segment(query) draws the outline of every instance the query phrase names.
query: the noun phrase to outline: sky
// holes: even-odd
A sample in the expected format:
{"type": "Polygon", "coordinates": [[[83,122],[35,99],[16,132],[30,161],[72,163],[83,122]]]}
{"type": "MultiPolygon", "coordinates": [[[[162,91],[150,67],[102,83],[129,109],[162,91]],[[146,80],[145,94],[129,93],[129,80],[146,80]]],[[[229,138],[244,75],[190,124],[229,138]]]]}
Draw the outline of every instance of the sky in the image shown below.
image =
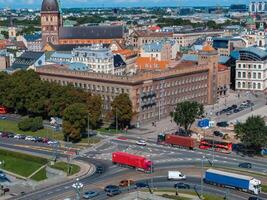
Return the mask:
{"type": "MultiPolygon", "coordinates": [[[[63,8],[78,7],[125,7],[148,6],[184,6],[218,6],[218,5],[222,6],[226,6],[232,4],[236,4],[243,3],[248,4],[250,0],[60,0],[63,8]]],[[[0,0],[0,7],[3,8],[7,7],[14,8],[40,8],[42,0],[0,0]]]]}

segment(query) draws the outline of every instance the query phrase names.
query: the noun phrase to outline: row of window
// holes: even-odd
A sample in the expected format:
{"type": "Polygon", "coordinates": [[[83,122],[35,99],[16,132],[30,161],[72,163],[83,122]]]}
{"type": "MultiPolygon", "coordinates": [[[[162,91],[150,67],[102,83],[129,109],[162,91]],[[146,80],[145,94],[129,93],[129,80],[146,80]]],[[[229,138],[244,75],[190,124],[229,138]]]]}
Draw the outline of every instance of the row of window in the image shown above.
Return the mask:
{"type": "Polygon", "coordinates": [[[94,59],[89,58],[79,57],[73,57],[73,60],[76,61],[80,61],[94,63],[108,63],[113,62],[113,55],[112,58],[106,58],[100,59],[92,58],[94,59]]]}
{"type": "Polygon", "coordinates": [[[258,90],[262,89],[262,85],[261,83],[249,82],[244,82],[238,81],[237,84],[237,88],[240,89],[260,89],[258,90]]]}
{"type": "Polygon", "coordinates": [[[238,68],[245,68],[252,69],[253,66],[253,69],[262,69],[262,65],[260,64],[256,65],[256,64],[251,65],[253,64],[238,64],[238,68]]]}
{"type": "MultiPolygon", "coordinates": [[[[164,82],[160,82],[155,86],[148,86],[143,88],[142,91],[143,92],[147,92],[160,89],[164,89],[168,88],[185,84],[189,83],[193,83],[205,80],[207,80],[207,75],[204,75],[196,77],[191,77],[181,78],[180,80],[164,82]]],[[[206,84],[202,84],[199,86],[203,85],[203,87],[206,87],[208,85],[206,84]]],[[[138,95],[140,91],[138,89],[137,93],[138,95]]]]}
{"type": "Polygon", "coordinates": [[[74,82],[75,83],[68,81],[57,80],[49,79],[43,79],[44,81],[55,82],[59,84],[64,85],[72,84],[76,87],[77,87],[88,90],[93,91],[101,92],[112,93],[129,93],[129,89],[126,89],[117,87],[103,86],[91,84],[80,83],[74,82]]]}
{"type": "Polygon", "coordinates": [[[242,73],[239,71],[238,70],[237,77],[238,78],[250,78],[257,79],[255,78],[260,79],[262,79],[262,73],[260,73],[252,72],[254,73],[250,72],[242,72],[242,73]]]}

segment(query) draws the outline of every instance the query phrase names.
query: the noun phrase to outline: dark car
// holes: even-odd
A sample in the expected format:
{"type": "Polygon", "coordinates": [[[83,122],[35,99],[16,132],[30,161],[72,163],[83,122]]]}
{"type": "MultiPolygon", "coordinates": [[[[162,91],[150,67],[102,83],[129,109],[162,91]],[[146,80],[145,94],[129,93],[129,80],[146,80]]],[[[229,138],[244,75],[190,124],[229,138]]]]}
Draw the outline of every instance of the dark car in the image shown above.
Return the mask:
{"type": "Polygon", "coordinates": [[[42,138],[42,142],[44,143],[48,143],[49,139],[50,138],[42,138]]]}
{"type": "Polygon", "coordinates": [[[261,198],[257,197],[249,197],[248,200],[263,200],[261,198]]]}
{"type": "Polygon", "coordinates": [[[229,125],[227,121],[221,121],[223,122],[218,122],[216,125],[219,127],[228,127],[229,125]]]}
{"type": "Polygon", "coordinates": [[[231,109],[236,109],[237,107],[236,103],[235,105],[234,103],[231,107],[233,108],[231,109]]]}
{"type": "Polygon", "coordinates": [[[252,168],[252,164],[247,162],[245,163],[240,163],[239,166],[241,168],[252,168]]]}
{"type": "Polygon", "coordinates": [[[237,113],[241,111],[239,108],[237,108],[232,111],[235,113],[237,113]]]}
{"type": "Polygon", "coordinates": [[[119,186],[113,185],[107,185],[104,189],[105,192],[107,192],[111,190],[119,189],[119,186]]]}
{"type": "Polygon", "coordinates": [[[185,183],[180,182],[175,184],[174,183],[174,188],[183,189],[190,189],[190,185],[189,184],[185,184],[185,183]]]}
{"type": "Polygon", "coordinates": [[[135,188],[148,188],[149,186],[147,183],[143,182],[138,182],[135,184],[135,188]]]}
{"type": "Polygon", "coordinates": [[[83,198],[86,199],[90,199],[95,197],[99,195],[100,194],[96,191],[88,191],[84,193],[83,198]]]}
{"type": "Polygon", "coordinates": [[[112,189],[107,192],[107,196],[112,196],[119,195],[121,193],[120,189],[112,189]]]}
{"type": "Polygon", "coordinates": [[[6,138],[8,138],[8,133],[6,132],[2,132],[1,137],[6,138]]]}
{"type": "Polygon", "coordinates": [[[10,132],[8,132],[8,138],[14,138],[15,134],[10,132]]]}
{"type": "Polygon", "coordinates": [[[104,172],[104,168],[101,166],[97,166],[96,169],[96,173],[101,174],[104,172]]]}
{"type": "Polygon", "coordinates": [[[219,131],[215,131],[212,133],[216,136],[223,137],[225,134],[223,132],[219,131]]]}
{"type": "Polygon", "coordinates": [[[39,137],[35,137],[34,143],[35,142],[43,142],[43,138],[39,137]]]}

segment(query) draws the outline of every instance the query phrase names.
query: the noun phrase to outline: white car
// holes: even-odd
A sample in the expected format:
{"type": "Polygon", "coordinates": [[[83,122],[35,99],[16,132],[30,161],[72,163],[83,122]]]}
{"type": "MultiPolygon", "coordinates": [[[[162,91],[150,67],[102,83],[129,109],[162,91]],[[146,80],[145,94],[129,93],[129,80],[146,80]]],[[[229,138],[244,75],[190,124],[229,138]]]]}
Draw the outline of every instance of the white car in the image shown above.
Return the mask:
{"type": "Polygon", "coordinates": [[[30,141],[35,141],[35,138],[31,136],[27,136],[25,139],[25,140],[30,141]]]}
{"type": "Polygon", "coordinates": [[[53,141],[51,140],[47,142],[48,145],[52,145],[60,143],[57,141],[53,141]]]}
{"type": "Polygon", "coordinates": [[[136,140],[136,144],[140,146],[146,146],[146,141],[142,140],[138,140],[137,142],[136,140]]]}
{"type": "Polygon", "coordinates": [[[18,134],[14,136],[14,139],[20,139],[20,134],[18,134]]]}

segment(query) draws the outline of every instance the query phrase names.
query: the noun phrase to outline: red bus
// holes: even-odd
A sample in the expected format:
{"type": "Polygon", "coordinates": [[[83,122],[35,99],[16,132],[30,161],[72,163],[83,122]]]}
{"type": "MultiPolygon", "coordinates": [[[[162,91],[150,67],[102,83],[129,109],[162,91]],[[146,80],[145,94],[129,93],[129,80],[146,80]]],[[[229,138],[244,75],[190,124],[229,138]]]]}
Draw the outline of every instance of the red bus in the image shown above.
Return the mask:
{"type": "Polygon", "coordinates": [[[5,106],[1,106],[0,104],[0,114],[7,114],[7,108],[5,106]]]}
{"type": "Polygon", "coordinates": [[[232,142],[226,141],[213,140],[213,139],[204,138],[202,139],[201,140],[199,146],[200,149],[209,150],[215,149],[213,150],[215,151],[225,153],[231,153],[232,151],[232,142]]]}

